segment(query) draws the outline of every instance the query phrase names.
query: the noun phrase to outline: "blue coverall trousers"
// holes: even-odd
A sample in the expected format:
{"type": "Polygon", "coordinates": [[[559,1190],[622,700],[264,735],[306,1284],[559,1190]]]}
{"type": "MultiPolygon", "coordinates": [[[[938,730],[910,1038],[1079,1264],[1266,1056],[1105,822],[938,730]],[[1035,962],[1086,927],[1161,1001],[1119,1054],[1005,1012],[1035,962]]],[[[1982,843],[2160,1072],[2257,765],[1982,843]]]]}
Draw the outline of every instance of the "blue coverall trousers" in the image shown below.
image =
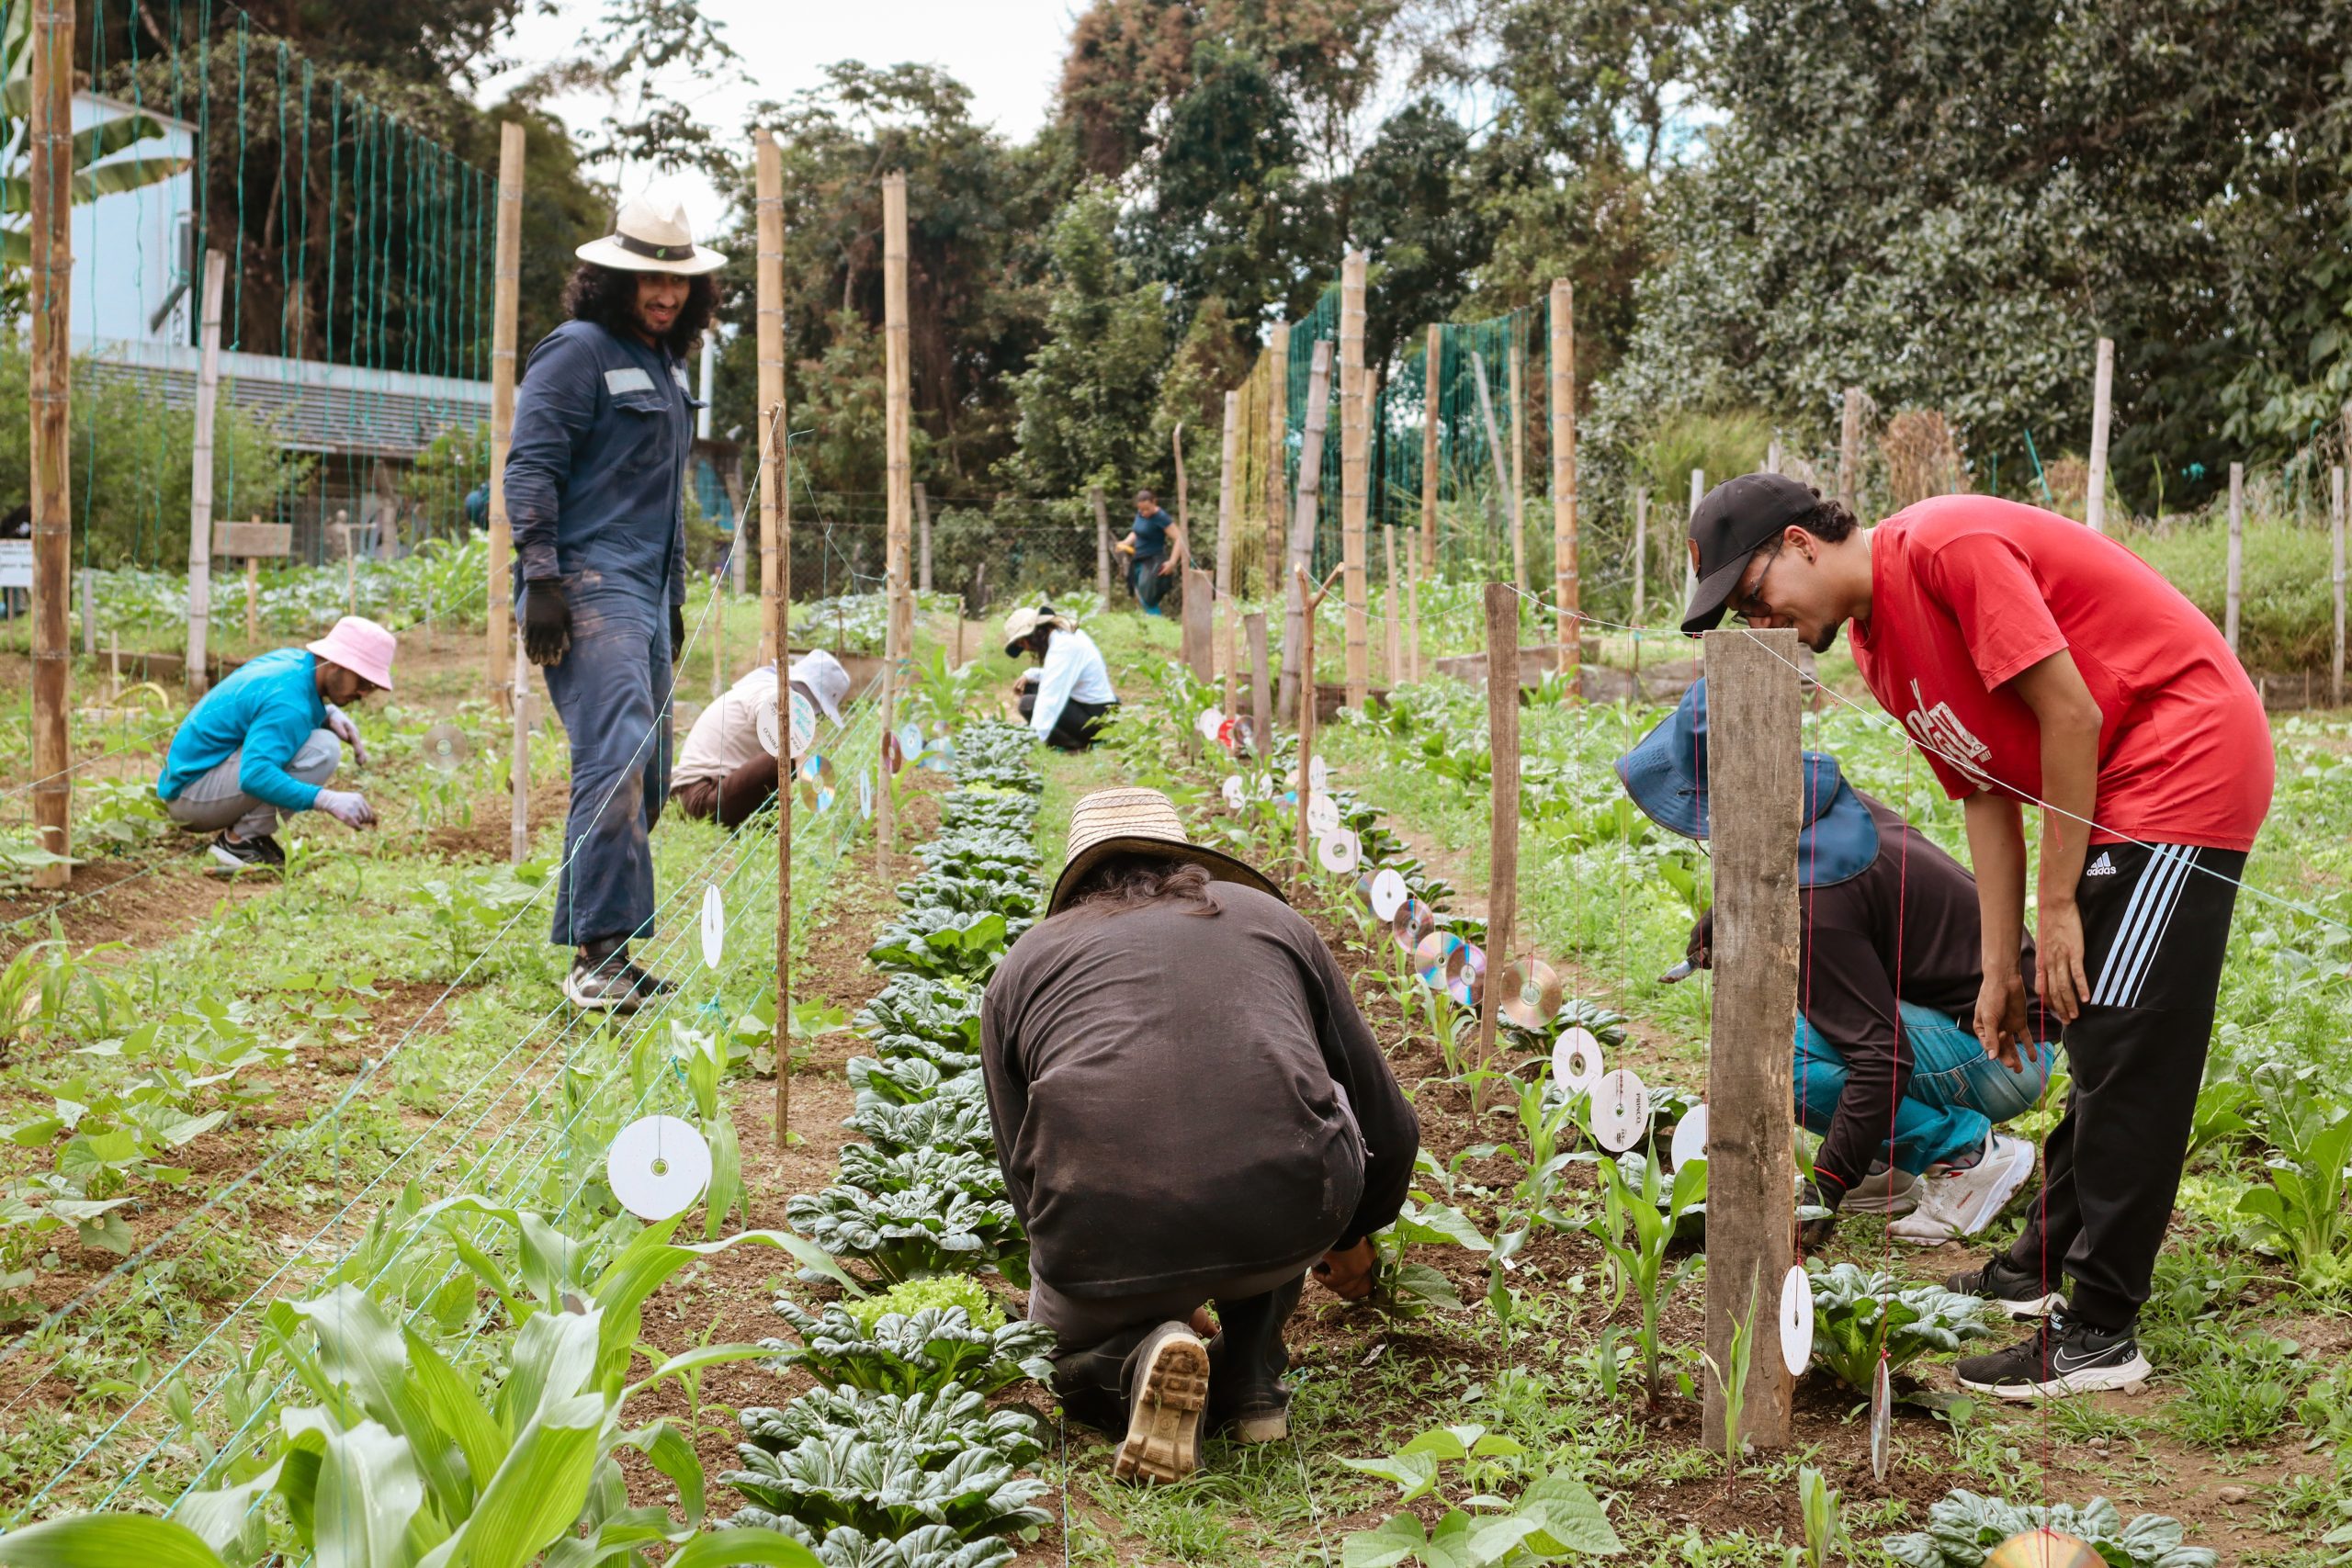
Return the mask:
{"type": "Polygon", "coordinates": [[[651,932],[656,890],[649,838],[667,795],[672,756],[670,698],[673,685],[667,605],[649,603],[641,594],[602,590],[601,574],[591,571],[568,575],[563,581],[571,615],[571,645],[564,658],[543,671],[549,693],[568,734],[571,752],[571,795],[550,941],[575,947],[603,939],[648,937],[651,932]]]}

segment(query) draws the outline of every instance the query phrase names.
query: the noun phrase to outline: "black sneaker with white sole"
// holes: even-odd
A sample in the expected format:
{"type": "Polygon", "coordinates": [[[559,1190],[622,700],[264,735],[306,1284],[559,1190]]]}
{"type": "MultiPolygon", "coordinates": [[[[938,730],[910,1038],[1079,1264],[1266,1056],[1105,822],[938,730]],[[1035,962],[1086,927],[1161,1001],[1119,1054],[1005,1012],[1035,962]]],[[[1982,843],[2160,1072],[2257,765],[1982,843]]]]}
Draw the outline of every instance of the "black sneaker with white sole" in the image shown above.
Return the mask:
{"type": "Polygon", "coordinates": [[[2109,1333],[2059,1313],[2044,1320],[2030,1337],[2000,1352],[1962,1359],[1957,1365],[1958,1381],[1963,1388],[2006,1400],[2028,1401],[2051,1396],[2120,1389],[2146,1379],[2151,1371],[2130,1328],[2109,1333]]]}
{"type": "Polygon", "coordinates": [[[562,987],[567,998],[584,1010],[635,1012],[650,994],[643,986],[648,977],[628,961],[625,950],[618,950],[599,959],[591,959],[584,951],[577,953],[562,987]]]}
{"type": "Polygon", "coordinates": [[[266,835],[248,840],[237,840],[224,829],[217,834],[208,847],[209,857],[215,863],[209,869],[220,874],[232,874],[245,870],[282,869],[286,862],[282,849],[272,837],[266,835]]]}
{"type": "Polygon", "coordinates": [[[1954,1274],[1946,1280],[1947,1290],[1991,1301],[2013,1318],[2036,1318],[2066,1306],[2066,1298],[2059,1292],[2045,1290],[2041,1277],[2033,1270],[2014,1267],[2004,1254],[1996,1254],[1980,1268],[1954,1274]]]}
{"type": "Polygon", "coordinates": [[[626,968],[636,995],[641,999],[668,995],[676,991],[677,987],[675,984],[652,975],[637,964],[632,961],[627,962],[626,968]]]}

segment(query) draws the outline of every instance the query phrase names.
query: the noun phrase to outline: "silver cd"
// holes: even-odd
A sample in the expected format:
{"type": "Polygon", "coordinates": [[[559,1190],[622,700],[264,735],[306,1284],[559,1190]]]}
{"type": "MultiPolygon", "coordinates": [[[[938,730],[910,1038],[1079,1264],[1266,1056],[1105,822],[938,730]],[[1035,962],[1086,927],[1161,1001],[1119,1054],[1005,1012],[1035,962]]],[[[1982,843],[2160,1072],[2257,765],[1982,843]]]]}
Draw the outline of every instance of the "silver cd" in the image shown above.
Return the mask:
{"type": "Polygon", "coordinates": [[[1307,803],[1306,818],[1310,831],[1318,834],[1328,834],[1338,829],[1340,822],[1340,812],[1336,799],[1327,793],[1317,790],[1311,793],[1307,803]]]}
{"type": "Polygon", "coordinates": [[[1244,807],[1246,797],[1242,781],[1238,775],[1228,775],[1222,782],[1221,792],[1227,808],[1238,812],[1244,807]]]}

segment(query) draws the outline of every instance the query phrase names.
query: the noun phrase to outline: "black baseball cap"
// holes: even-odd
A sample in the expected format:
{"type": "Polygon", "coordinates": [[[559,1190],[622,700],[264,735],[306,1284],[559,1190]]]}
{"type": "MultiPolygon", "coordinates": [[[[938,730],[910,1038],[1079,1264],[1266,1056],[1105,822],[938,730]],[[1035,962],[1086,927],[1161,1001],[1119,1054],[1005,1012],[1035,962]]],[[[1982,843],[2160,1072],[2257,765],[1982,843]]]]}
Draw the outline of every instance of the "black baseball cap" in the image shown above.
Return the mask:
{"type": "Polygon", "coordinates": [[[1754,553],[1822,503],[1817,491],[1792,478],[1766,472],[1738,476],[1714,487],[1701,501],[1690,519],[1689,536],[1695,548],[1697,582],[1681,626],[1688,636],[1713,629],[1722,620],[1725,606],[1754,553]]]}

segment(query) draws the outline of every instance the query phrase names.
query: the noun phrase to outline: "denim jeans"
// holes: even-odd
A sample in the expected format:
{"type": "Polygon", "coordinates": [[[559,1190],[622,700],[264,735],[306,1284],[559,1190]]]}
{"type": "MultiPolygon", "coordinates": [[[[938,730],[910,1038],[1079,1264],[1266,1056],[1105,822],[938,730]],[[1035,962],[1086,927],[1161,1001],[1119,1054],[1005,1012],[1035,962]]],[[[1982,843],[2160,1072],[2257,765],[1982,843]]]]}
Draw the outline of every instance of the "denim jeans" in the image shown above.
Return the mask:
{"type": "MultiPolygon", "coordinates": [[[[2037,1104],[2052,1071],[2060,1046],[2048,1041],[2020,1051],[2021,1069],[2012,1072],[1984,1052],[1971,1025],[1929,1008],[1900,1003],[1903,1033],[1916,1066],[1894,1120],[1893,1138],[1882,1155],[1895,1168],[1913,1174],[1982,1148],[1992,1125],[2007,1120],[2037,1104]]],[[[1800,1014],[1795,1024],[1793,1081],[1797,1109],[1804,1125],[1817,1135],[1826,1135],[1847,1081],[1847,1058],[1800,1014]]]]}

